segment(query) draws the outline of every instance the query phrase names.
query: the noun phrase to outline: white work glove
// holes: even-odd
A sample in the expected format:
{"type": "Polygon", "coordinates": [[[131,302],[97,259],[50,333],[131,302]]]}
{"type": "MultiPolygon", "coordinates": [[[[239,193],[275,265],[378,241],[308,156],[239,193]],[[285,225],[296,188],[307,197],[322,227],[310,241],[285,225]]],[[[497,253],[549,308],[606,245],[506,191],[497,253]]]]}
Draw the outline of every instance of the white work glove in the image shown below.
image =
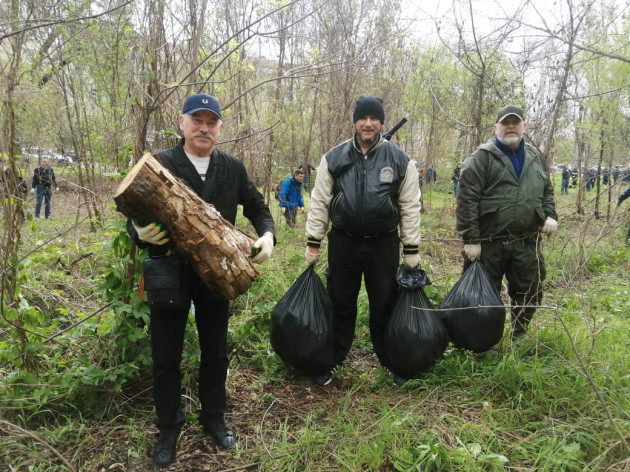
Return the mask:
{"type": "Polygon", "coordinates": [[[162,228],[161,224],[154,222],[151,223],[146,226],[138,226],[135,222],[131,221],[138,234],[139,239],[148,243],[156,245],[163,245],[169,242],[168,231],[162,228]]]}
{"type": "Polygon", "coordinates": [[[285,214],[286,212],[286,207],[280,207],[280,210],[282,214],[285,214]]]}
{"type": "Polygon", "coordinates": [[[542,233],[546,234],[550,234],[557,231],[557,227],[558,225],[556,220],[550,217],[547,217],[541,230],[542,233]]]}
{"type": "Polygon", "coordinates": [[[32,188],[31,191],[32,194],[35,194],[35,188],[32,188]]]}
{"type": "Polygon", "coordinates": [[[403,255],[403,263],[406,269],[413,269],[419,266],[420,264],[420,256],[417,254],[405,254],[407,255],[403,255]]]}
{"type": "Polygon", "coordinates": [[[301,209],[301,213],[304,214],[305,212],[305,208],[304,207],[300,207],[301,209]]]}
{"type": "Polygon", "coordinates": [[[464,252],[466,256],[470,261],[474,261],[481,258],[481,244],[465,244],[464,247],[464,252]]]}
{"type": "Polygon", "coordinates": [[[265,232],[255,243],[253,247],[253,251],[258,253],[250,260],[254,263],[260,264],[270,258],[272,254],[274,246],[274,238],[272,232],[265,232]]]}
{"type": "Polygon", "coordinates": [[[318,248],[312,248],[307,246],[305,252],[305,258],[308,265],[316,265],[319,261],[321,253],[321,250],[318,248]],[[311,250],[314,251],[318,251],[316,252],[310,252],[311,250]]]}

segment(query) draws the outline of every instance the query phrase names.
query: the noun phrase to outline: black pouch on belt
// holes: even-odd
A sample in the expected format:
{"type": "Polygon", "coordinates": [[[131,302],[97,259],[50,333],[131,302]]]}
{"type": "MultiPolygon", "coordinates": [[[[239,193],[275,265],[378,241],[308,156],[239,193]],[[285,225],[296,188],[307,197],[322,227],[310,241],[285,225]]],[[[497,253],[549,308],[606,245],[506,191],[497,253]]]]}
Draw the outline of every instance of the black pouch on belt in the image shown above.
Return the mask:
{"type": "Polygon", "coordinates": [[[148,304],[152,308],[175,309],[184,309],[190,305],[189,272],[188,264],[180,258],[168,256],[146,258],[143,263],[144,286],[147,293],[148,304]]]}

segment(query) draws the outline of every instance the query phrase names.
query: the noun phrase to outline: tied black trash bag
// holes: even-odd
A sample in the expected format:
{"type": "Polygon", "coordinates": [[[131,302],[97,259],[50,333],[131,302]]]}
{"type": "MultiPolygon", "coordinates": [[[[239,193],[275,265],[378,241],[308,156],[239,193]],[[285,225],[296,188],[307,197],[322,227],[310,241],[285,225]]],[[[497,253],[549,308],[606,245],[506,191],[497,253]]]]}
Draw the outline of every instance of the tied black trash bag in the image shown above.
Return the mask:
{"type": "Polygon", "coordinates": [[[418,269],[406,270],[402,264],[398,270],[396,278],[400,286],[397,302],[392,315],[386,327],[385,338],[385,349],[389,358],[391,368],[395,374],[408,378],[412,378],[430,369],[438,358],[442,355],[448,344],[448,334],[437,312],[429,311],[423,309],[433,309],[433,305],[424,292],[422,286],[431,284],[424,270],[418,269]]]}
{"type": "Polygon", "coordinates": [[[477,353],[486,351],[499,342],[502,338],[506,311],[501,298],[488,272],[480,261],[474,261],[466,270],[460,279],[442,301],[440,308],[446,310],[443,314],[443,322],[455,347],[470,350],[477,353]],[[460,309],[470,307],[469,309],[460,309]]]}
{"type": "Polygon", "coordinates": [[[320,278],[314,270],[314,266],[309,266],[298,278],[273,309],[271,315],[270,341],[274,350],[284,361],[309,374],[318,374],[330,368],[333,363],[334,347],[332,326],[333,312],[333,304],[320,278]]]}

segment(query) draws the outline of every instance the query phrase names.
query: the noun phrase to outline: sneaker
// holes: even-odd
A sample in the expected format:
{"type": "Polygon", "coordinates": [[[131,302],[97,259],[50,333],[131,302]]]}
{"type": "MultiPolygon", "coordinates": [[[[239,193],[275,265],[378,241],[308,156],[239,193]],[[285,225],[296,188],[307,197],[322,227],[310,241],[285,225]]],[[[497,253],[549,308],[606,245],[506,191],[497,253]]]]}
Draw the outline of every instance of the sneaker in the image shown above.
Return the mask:
{"type": "Polygon", "coordinates": [[[316,385],[325,386],[330,384],[335,373],[341,369],[342,365],[341,363],[334,365],[329,371],[323,374],[312,376],[312,382],[316,385]]]}

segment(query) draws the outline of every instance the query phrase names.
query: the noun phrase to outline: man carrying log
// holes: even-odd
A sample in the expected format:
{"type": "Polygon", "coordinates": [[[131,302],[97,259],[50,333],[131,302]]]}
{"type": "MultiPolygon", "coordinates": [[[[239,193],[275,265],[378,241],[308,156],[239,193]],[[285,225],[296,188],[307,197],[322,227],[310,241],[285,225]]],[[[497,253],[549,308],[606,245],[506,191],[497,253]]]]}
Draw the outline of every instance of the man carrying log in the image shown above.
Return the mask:
{"type": "MultiPolygon", "coordinates": [[[[166,467],[175,460],[177,440],[186,417],[181,407],[181,376],[180,365],[185,331],[191,300],[195,306],[195,315],[201,354],[198,385],[201,408],[199,419],[205,433],[211,436],[221,449],[230,449],[237,441],[236,434],[225,424],[226,396],[225,384],[228,370],[227,339],[229,302],[212,293],[189,264],[168,265],[164,266],[164,277],[160,277],[165,291],[173,286],[178,293],[167,303],[150,303],[153,371],[153,393],[157,417],[156,422],[160,434],[153,451],[153,458],[157,466],[166,467]],[[181,280],[168,281],[171,275],[181,280]]],[[[186,100],[179,122],[183,137],[175,146],[156,155],[162,164],[191,188],[205,201],[212,204],[231,225],[235,223],[238,204],[243,205],[243,213],[252,223],[259,237],[254,246],[252,262],[260,264],[271,256],[275,242],[275,229],[273,219],[263,197],[251,181],[242,161],[214,147],[223,127],[221,111],[217,98],[204,94],[194,94],[186,100]]],[[[144,226],[131,219],[126,223],[129,234],[140,248],[148,248],[151,259],[177,259],[169,249],[169,233],[161,227],[164,222],[156,221],[144,226]]]]}

